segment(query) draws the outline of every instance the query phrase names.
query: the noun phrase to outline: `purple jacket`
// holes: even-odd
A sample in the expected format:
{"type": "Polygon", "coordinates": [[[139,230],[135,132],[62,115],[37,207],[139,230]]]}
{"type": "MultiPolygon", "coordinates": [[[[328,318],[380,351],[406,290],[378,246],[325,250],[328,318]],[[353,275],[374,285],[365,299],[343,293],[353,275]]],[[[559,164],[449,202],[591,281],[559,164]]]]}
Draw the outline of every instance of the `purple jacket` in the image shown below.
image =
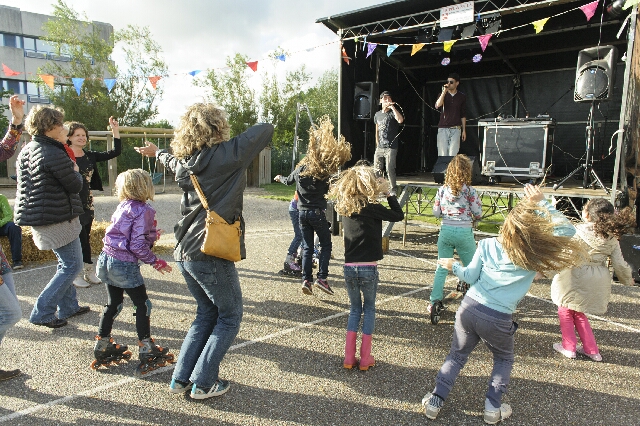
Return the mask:
{"type": "Polygon", "coordinates": [[[141,261],[148,264],[154,264],[157,258],[151,249],[156,240],[155,210],[145,202],[134,200],[125,200],[120,203],[111,218],[111,222],[103,239],[104,244],[103,251],[109,255],[121,261],[134,262],[141,261]]]}

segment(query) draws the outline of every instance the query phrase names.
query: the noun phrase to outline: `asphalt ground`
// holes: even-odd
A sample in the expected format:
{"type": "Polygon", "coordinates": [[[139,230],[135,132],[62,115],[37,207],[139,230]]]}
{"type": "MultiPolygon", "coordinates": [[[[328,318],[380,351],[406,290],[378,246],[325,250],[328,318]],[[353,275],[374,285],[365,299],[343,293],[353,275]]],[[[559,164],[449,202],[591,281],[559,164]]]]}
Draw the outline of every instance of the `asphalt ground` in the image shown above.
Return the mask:
{"type": "MultiPolygon", "coordinates": [[[[456,302],[436,326],[431,325],[425,311],[435,268],[437,229],[410,223],[406,246],[402,242],[401,225],[397,225],[391,237],[390,251],[380,263],[380,280],[373,348],[377,365],[366,372],[342,369],[345,331],[349,304],[342,277],[343,247],[341,236],[334,237],[329,280],[336,293],[333,297],[314,290],[314,296],[304,296],[296,279],[278,276],[292,235],[286,202],[263,199],[250,190],[245,196],[246,237],[248,258],[237,264],[244,297],[244,317],[239,335],[221,365],[221,377],[231,381],[230,391],[221,397],[200,401],[167,392],[173,366],[161,368],[138,380],[134,375],[137,359],[135,326],[131,302],[125,297],[125,307],[113,326],[115,340],[133,347],[134,355],[130,362],[91,371],[94,339],[107,292],[102,285],[78,290],[80,305],[89,305],[92,312],[70,320],[68,326],[54,330],[29,324],[28,317],[36,298],[54,272],[55,264],[31,264],[14,275],[24,318],[8,332],[0,351],[0,369],[21,368],[22,376],[0,383],[0,422],[15,425],[102,425],[125,424],[157,425],[200,424],[239,425],[411,425],[432,423],[438,425],[481,425],[484,396],[492,364],[491,353],[481,344],[472,354],[437,420],[432,422],[423,415],[420,404],[423,395],[433,389],[435,376],[450,348],[456,302]]],[[[597,363],[581,356],[572,361],[553,351],[552,344],[560,340],[556,309],[549,299],[549,281],[536,282],[513,316],[520,326],[516,334],[516,361],[505,401],[513,406],[513,415],[504,424],[519,425],[558,425],[607,424],[634,425],[639,423],[640,288],[614,284],[608,314],[590,319],[605,362],[597,363]]],[[[178,270],[163,276],[147,265],[141,267],[153,305],[151,328],[154,339],[177,355],[195,313],[195,304],[178,270]]],[[[153,201],[160,227],[170,232],[160,240],[171,245],[171,231],[179,216],[179,194],[170,190],[153,201]]],[[[97,219],[108,220],[118,201],[112,196],[96,196],[97,219]]],[[[450,276],[446,287],[453,289],[456,281],[450,276]]],[[[169,253],[162,256],[173,265],[169,253]]]]}

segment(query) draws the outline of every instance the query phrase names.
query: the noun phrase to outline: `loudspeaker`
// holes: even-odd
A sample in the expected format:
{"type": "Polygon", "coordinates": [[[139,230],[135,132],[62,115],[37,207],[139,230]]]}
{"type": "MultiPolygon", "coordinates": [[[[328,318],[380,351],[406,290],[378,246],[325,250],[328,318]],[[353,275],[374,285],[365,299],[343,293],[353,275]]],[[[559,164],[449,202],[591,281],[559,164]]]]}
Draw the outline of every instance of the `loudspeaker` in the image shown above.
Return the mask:
{"type": "Polygon", "coordinates": [[[636,283],[640,281],[640,235],[634,234],[625,234],[620,238],[619,243],[624,260],[630,265],[631,269],[632,275],[636,283]]]}
{"type": "Polygon", "coordinates": [[[359,82],[355,84],[354,101],[354,120],[368,120],[373,119],[378,106],[378,88],[376,83],[370,82],[359,82]]]}
{"type": "Polygon", "coordinates": [[[585,49],[579,52],[576,72],[576,76],[574,92],[574,102],[608,101],[612,95],[615,79],[615,71],[618,54],[617,48],[610,45],[596,47],[585,49]]]}
{"type": "MultiPolygon", "coordinates": [[[[445,176],[446,170],[449,164],[454,157],[452,156],[439,156],[433,168],[432,172],[433,178],[435,183],[439,184],[443,184],[445,176]]],[[[472,163],[472,185],[477,185],[482,183],[482,178],[481,171],[478,159],[476,156],[468,156],[472,163]]]]}

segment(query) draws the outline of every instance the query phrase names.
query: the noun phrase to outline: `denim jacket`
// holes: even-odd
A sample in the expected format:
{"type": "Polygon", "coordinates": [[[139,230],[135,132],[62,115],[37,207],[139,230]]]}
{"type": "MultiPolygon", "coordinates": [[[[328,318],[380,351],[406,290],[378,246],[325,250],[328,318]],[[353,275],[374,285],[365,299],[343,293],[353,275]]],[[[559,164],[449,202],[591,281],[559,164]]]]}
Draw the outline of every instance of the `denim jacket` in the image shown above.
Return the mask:
{"type": "Polygon", "coordinates": [[[103,251],[110,256],[122,261],[138,263],[138,259],[147,264],[154,264],[157,258],[151,249],[157,238],[155,215],[155,211],[148,203],[135,200],[124,200],[118,206],[112,216],[110,224],[103,239],[104,244],[103,251]]]}

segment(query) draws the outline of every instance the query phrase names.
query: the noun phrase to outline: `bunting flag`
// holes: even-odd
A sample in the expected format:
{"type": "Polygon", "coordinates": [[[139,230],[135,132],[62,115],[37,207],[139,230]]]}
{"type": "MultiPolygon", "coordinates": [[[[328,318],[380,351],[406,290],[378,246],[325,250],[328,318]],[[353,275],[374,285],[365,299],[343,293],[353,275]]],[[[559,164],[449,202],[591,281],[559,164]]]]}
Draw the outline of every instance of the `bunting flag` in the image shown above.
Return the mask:
{"type": "Polygon", "coordinates": [[[38,75],[49,88],[53,90],[54,88],[54,77],[53,75],[45,74],[38,74],[38,75]]]}
{"type": "Polygon", "coordinates": [[[252,62],[247,62],[246,64],[252,71],[256,72],[258,67],[258,61],[254,61],[252,62]]]}
{"type": "Polygon", "coordinates": [[[348,56],[344,47],[342,47],[342,58],[347,65],[351,64],[350,63],[350,58],[348,56]]]}
{"type": "Polygon", "coordinates": [[[540,33],[543,29],[544,26],[549,19],[550,18],[545,18],[532,22],[532,24],[534,27],[536,34],[540,33]]]}
{"type": "Polygon", "coordinates": [[[450,52],[452,47],[456,42],[458,40],[450,40],[448,41],[444,41],[444,51],[446,52],[450,52]]]}
{"type": "Polygon", "coordinates": [[[589,21],[593,16],[594,15],[599,2],[599,0],[595,0],[595,1],[579,7],[582,10],[586,17],[587,21],[589,21]]]}
{"type": "Polygon", "coordinates": [[[157,84],[157,82],[163,77],[159,76],[150,76],[152,77],[148,77],[149,81],[150,81],[152,86],[155,91],[157,84]]]}
{"type": "Polygon", "coordinates": [[[484,52],[492,36],[492,34],[488,34],[484,35],[478,36],[477,37],[479,41],[483,52],[484,52]]]}
{"type": "Polygon", "coordinates": [[[21,72],[18,72],[13,70],[3,63],[2,62],[2,66],[4,74],[8,77],[16,76],[17,75],[21,74],[21,72]]]}
{"type": "Polygon", "coordinates": [[[72,78],[72,81],[78,95],[79,97],[81,93],[81,89],[85,80],[84,78],[72,78]]]}
{"type": "Polygon", "coordinates": [[[194,71],[189,71],[191,72],[187,73],[193,77],[196,77],[194,76],[201,72],[201,70],[192,70],[194,71]]]}
{"type": "Polygon", "coordinates": [[[376,48],[378,44],[376,43],[368,43],[367,46],[368,50],[367,51],[366,59],[367,58],[373,53],[376,48]]]}
{"type": "Polygon", "coordinates": [[[388,57],[396,50],[399,45],[395,44],[393,45],[389,45],[387,48],[387,52],[386,52],[388,57]]]}
{"type": "Polygon", "coordinates": [[[625,4],[624,4],[622,9],[625,10],[629,8],[638,4],[640,0],[626,0],[625,4]]]}
{"type": "Polygon", "coordinates": [[[426,43],[421,43],[419,44],[414,44],[412,47],[411,56],[412,56],[423,48],[426,43]]]}
{"type": "Polygon", "coordinates": [[[110,79],[104,79],[105,86],[107,87],[109,93],[110,93],[116,82],[116,79],[108,78],[110,79]]]}
{"type": "Polygon", "coordinates": [[[276,59],[280,59],[278,60],[285,62],[286,58],[286,55],[285,54],[281,54],[281,55],[276,56],[276,59]]]}

